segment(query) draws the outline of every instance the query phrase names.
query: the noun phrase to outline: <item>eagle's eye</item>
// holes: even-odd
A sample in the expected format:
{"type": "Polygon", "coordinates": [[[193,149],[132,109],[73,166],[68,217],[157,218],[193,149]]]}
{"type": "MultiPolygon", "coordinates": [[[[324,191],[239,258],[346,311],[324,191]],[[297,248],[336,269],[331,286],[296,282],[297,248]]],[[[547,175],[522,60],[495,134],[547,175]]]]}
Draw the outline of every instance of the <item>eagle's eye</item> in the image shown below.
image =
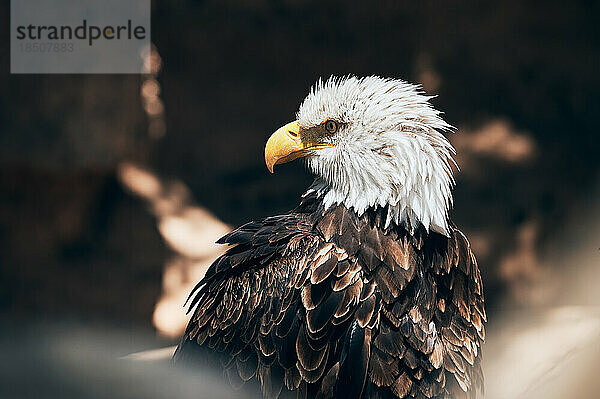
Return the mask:
{"type": "Polygon", "coordinates": [[[333,134],[337,132],[339,127],[339,126],[337,122],[333,120],[327,120],[324,125],[325,125],[325,129],[326,129],[328,133],[333,134]]]}

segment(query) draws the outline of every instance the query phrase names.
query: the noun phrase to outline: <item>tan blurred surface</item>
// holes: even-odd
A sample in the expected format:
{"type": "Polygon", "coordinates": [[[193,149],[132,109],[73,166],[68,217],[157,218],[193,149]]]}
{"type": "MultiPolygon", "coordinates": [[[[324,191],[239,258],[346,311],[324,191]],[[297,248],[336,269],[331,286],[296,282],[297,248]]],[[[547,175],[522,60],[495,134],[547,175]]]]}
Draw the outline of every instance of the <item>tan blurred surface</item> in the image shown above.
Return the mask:
{"type": "Polygon", "coordinates": [[[600,202],[600,189],[579,208],[568,210],[571,214],[570,223],[564,226],[556,226],[560,233],[555,236],[545,253],[539,254],[539,262],[552,266],[558,271],[554,281],[560,285],[551,290],[552,294],[544,306],[529,306],[518,309],[502,308],[496,310],[497,316],[490,321],[484,352],[487,398],[578,399],[599,397],[600,385],[597,369],[600,359],[600,202]]]}

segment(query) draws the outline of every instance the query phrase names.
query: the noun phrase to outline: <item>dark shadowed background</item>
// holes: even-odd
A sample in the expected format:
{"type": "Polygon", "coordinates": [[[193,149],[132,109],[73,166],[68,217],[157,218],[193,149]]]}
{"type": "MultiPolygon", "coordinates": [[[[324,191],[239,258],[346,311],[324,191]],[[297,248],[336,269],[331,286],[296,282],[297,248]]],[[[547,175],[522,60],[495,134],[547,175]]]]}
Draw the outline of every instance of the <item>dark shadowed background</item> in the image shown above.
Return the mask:
{"type": "MultiPolygon", "coordinates": [[[[131,344],[124,352],[173,344],[183,324],[182,299],[220,249],[210,244],[231,226],[293,208],[311,180],[300,162],[280,166],[272,176],[264,167],[263,152],[265,140],[276,128],[293,119],[299,104],[318,77],[351,74],[400,78],[421,84],[426,92],[437,96],[432,102],[458,130],[449,137],[459,153],[453,217],[471,240],[485,280],[490,332],[508,312],[576,305],[590,307],[598,305],[596,266],[600,266],[600,142],[597,129],[600,112],[600,1],[413,2],[225,1],[153,1],[152,33],[153,73],[149,75],[9,75],[8,30],[0,31],[3,46],[0,114],[0,314],[13,329],[66,321],[91,328],[118,328],[131,344]]],[[[7,3],[0,9],[2,26],[9,26],[7,3]]]]}

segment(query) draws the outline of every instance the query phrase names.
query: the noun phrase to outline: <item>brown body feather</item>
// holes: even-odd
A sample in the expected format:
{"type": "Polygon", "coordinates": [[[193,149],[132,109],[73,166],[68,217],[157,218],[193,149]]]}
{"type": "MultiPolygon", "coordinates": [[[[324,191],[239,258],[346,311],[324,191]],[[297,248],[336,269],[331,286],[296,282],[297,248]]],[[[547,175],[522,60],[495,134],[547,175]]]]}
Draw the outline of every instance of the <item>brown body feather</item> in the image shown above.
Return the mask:
{"type": "Polygon", "coordinates": [[[230,249],[211,266],[193,294],[191,305],[195,310],[174,359],[181,363],[197,360],[209,353],[216,356],[234,388],[256,380],[266,398],[285,396],[328,398],[447,398],[474,397],[482,387],[480,347],[484,339],[485,315],[481,277],[474,256],[464,235],[453,228],[450,237],[418,229],[411,235],[402,227],[383,228],[384,209],[368,212],[360,218],[342,205],[324,211],[318,199],[313,196],[304,199],[298,208],[289,214],[249,223],[222,238],[219,242],[230,244],[230,249]]]}

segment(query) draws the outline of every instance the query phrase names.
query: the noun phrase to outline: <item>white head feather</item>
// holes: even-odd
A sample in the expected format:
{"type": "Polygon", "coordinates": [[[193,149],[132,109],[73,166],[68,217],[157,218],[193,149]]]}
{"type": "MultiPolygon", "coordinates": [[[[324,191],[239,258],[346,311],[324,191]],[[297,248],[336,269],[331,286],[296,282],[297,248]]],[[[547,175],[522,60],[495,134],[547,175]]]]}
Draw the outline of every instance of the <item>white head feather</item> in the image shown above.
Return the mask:
{"type": "Polygon", "coordinates": [[[430,97],[425,95],[418,86],[399,80],[371,76],[363,78],[350,77],[329,79],[325,82],[319,80],[301,105],[297,115],[298,123],[304,128],[318,125],[331,118],[340,124],[339,131],[330,138],[332,147],[313,150],[307,157],[307,164],[317,178],[307,193],[316,192],[322,199],[326,208],[336,204],[343,204],[361,215],[368,209],[389,206],[386,227],[392,222],[406,226],[412,231],[420,222],[426,228],[449,236],[448,221],[448,210],[452,203],[452,189],[454,182],[452,171],[454,149],[441,132],[453,129],[440,116],[440,112],[434,109],[429,102],[430,97]]]}

